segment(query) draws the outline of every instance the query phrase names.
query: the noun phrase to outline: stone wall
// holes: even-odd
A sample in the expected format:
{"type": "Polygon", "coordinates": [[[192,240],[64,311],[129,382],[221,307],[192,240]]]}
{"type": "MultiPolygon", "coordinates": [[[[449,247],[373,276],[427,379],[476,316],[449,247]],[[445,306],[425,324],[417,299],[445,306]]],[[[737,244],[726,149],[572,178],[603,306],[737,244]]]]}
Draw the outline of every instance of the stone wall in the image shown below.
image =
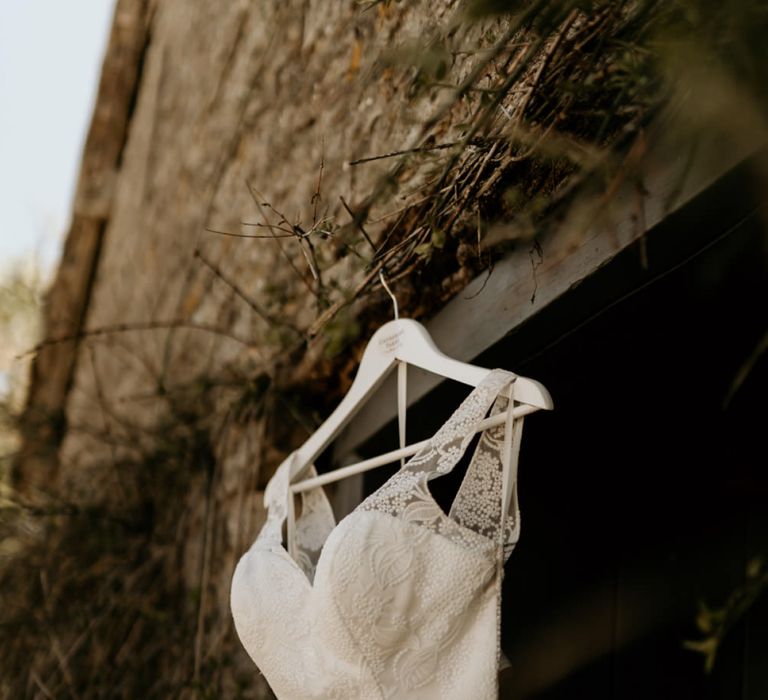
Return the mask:
{"type": "MultiPolygon", "coordinates": [[[[215,689],[225,697],[259,697],[268,691],[234,636],[227,599],[232,568],[263,520],[259,486],[348,382],[350,375],[329,372],[357,361],[349,346],[362,330],[352,310],[335,313],[346,300],[373,292],[377,269],[368,237],[377,245],[411,203],[418,202],[439,161],[428,158],[393,169],[391,158],[350,165],[350,161],[423,145],[425,122],[440,112],[441,89],[422,90],[410,57],[449,27],[457,12],[456,2],[378,3],[294,1],[229,3],[119,0],[64,261],[48,306],[49,342],[39,353],[28,417],[43,416],[28,432],[26,459],[21,461],[19,482],[85,507],[128,513],[150,507],[155,551],[145,551],[148,562],[158,557],[192,597],[182,606],[191,638],[169,654],[168,681],[215,689]],[[295,405],[306,417],[296,419],[287,408],[296,390],[311,398],[295,405]],[[57,414],[59,432],[40,429],[57,414]],[[42,444],[58,448],[58,459],[39,449],[42,444]],[[159,527],[171,541],[156,542],[159,527]],[[359,211],[365,232],[351,219],[359,211]],[[105,113],[110,129],[99,132],[105,113]]],[[[432,143],[458,139],[456,125],[469,119],[470,104],[454,106],[433,122],[432,143]]],[[[459,81],[473,66],[474,54],[436,54],[438,61],[452,61],[451,81],[459,81]]],[[[463,40],[481,44],[491,22],[463,31],[463,40]]]]}
{"type": "MultiPolygon", "coordinates": [[[[133,544],[120,562],[140,622],[126,624],[125,637],[92,641],[92,653],[124,680],[145,662],[158,677],[127,682],[124,696],[264,697],[269,691],[235,638],[227,599],[233,566],[262,523],[261,490],[279,460],[302,441],[347,387],[369,329],[392,315],[377,274],[386,271],[406,316],[423,317],[435,311],[492,261],[480,243],[485,221],[518,217],[504,243],[536,249],[534,221],[559,197],[567,178],[600,166],[600,178],[618,162],[585,143],[587,136],[620,134],[622,149],[637,135],[649,102],[641,86],[629,93],[620,85],[575,96],[560,89],[562,83],[591,85],[624,45],[601,40],[631,20],[600,6],[589,16],[565,3],[532,2],[518,15],[468,20],[464,7],[494,7],[494,3],[382,2],[119,0],[63,263],[48,303],[48,339],[38,354],[26,421],[26,445],[17,469],[19,484],[30,493],[39,489],[68,504],[70,514],[108,513],[133,544]],[[614,114],[607,108],[628,93],[636,103],[614,114]],[[152,605],[134,602],[144,593],[152,605]]],[[[95,564],[91,580],[96,587],[106,576],[95,564]]],[[[65,633],[72,645],[80,644],[77,629],[65,633]]]]}

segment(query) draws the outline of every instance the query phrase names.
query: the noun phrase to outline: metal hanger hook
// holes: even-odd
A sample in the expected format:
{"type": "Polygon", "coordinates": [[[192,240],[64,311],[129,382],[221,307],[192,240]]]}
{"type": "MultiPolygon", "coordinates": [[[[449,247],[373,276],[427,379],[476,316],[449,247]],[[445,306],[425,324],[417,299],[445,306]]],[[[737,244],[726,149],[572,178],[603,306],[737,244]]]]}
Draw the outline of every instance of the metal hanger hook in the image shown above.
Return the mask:
{"type": "Polygon", "coordinates": [[[386,281],[382,269],[379,272],[379,277],[382,285],[391,298],[394,306],[394,316],[395,320],[399,320],[399,311],[397,299],[389,287],[386,281]]]}

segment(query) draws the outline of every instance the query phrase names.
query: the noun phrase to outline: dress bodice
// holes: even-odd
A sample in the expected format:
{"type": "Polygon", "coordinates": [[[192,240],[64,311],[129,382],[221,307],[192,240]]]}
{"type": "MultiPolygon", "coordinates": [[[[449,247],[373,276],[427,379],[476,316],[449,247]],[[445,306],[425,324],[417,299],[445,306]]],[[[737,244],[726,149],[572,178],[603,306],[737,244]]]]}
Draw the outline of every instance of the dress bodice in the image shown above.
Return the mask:
{"type": "Polygon", "coordinates": [[[518,541],[520,525],[513,464],[507,471],[512,496],[510,512],[502,517],[502,488],[505,424],[484,430],[449,513],[445,513],[432,496],[426,482],[452,471],[473,438],[476,424],[490,414],[506,410],[509,401],[502,392],[515,380],[515,374],[494,369],[470,394],[424,448],[337,525],[322,487],[304,493],[301,514],[295,526],[294,559],[282,544],[282,528],[288,512],[290,462],[280,466],[265,490],[268,518],[253,545],[239,561],[232,579],[231,606],[236,629],[243,645],[281,700],[317,698],[404,698],[452,700],[496,698],[499,657],[499,612],[502,565],[518,541]]]}

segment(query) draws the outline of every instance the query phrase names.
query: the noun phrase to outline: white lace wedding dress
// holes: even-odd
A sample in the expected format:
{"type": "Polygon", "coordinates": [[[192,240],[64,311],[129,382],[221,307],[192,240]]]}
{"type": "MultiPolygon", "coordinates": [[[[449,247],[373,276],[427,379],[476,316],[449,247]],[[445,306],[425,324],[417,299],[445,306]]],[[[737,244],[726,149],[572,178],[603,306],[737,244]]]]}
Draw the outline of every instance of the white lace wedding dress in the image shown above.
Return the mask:
{"type": "Polygon", "coordinates": [[[337,525],[322,488],[306,493],[296,528],[296,560],[282,546],[282,527],[287,515],[288,471],[286,464],[277,471],[266,488],[268,519],[255,542],[239,561],[232,580],[231,607],[236,630],[244,646],[280,700],[345,699],[492,700],[498,693],[500,590],[504,563],[517,541],[520,527],[514,473],[510,473],[511,513],[501,518],[503,425],[484,431],[448,515],[441,509],[428,490],[427,481],[453,470],[474,435],[474,426],[488,414],[506,410],[508,399],[500,394],[516,376],[503,370],[492,370],[419,453],[337,525]]]}

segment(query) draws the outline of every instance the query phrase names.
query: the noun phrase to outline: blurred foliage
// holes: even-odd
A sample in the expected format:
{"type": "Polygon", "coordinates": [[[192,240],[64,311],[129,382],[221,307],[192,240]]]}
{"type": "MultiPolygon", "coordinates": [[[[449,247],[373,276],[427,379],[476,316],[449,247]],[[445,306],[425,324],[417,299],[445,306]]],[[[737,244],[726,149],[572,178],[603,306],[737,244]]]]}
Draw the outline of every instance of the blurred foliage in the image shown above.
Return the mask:
{"type": "MultiPolygon", "coordinates": [[[[194,402],[187,393],[165,423],[144,431],[133,450],[109,464],[95,465],[102,472],[119,475],[115,493],[93,494],[90,503],[76,497],[36,494],[33,498],[7,490],[0,506],[0,589],[4,592],[0,615],[0,697],[158,698],[179,697],[186,691],[194,697],[221,697],[212,680],[210,661],[200,658],[192,641],[197,633],[199,612],[206,602],[185,587],[183,564],[189,543],[189,499],[207,500],[215,462],[211,441],[210,408],[215,385],[199,383],[193,388],[194,402]]],[[[250,415],[250,404],[263,398],[264,383],[256,382],[233,395],[232,420],[250,415]]],[[[115,432],[104,430],[103,439],[115,439],[115,432]]],[[[192,542],[195,552],[199,547],[199,531],[192,542]]]]}
{"type": "Polygon", "coordinates": [[[27,388],[30,358],[23,354],[38,341],[41,330],[41,315],[43,288],[43,280],[39,267],[34,259],[19,261],[7,267],[4,273],[0,274],[0,489],[5,488],[12,456],[17,447],[16,421],[24,402],[27,388]]]}
{"type": "MultiPolygon", "coordinates": [[[[385,260],[390,279],[415,278],[425,293],[410,314],[434,311],[495,258],[520,244],[530,247],[556,218],[551,215],[577,193],[594,195],[596,204],[582,208],[580,229],[609,210],[618,182],[633,178],[651,142],[676,155],[692,153],[702,141],[717,142],[724,150],[753,145],[767,133],[768,79],[768,6],[755,0],[741,0],[713,5],[702,0],[617,2],[578,0],[532,0],[528,1],[470,0],[452,21],[381,53],[381,70],[398,70],[411,81],[404,92],[412,99],[429,94],[439,108],[421,124],[421,139],[415,148],[381,157],[399,156],[379,187],[365,202],[390,197],[401,175],[422,167],[430,184],[412,195],[419,198],[383,234],[373,262],[385,260]],[[480,230],[487,255],[457,255],[458,249],[475,244],[480,230]]],[[[365,223],[366,210],[357,213],[365,223]]]]}
{"type": "Polygon", "coordinates": [[[36,697],[41,692],[49,697],[63,697],[73,692],[79,697],[169,697],[153,690],[168,683],[167,669],[163,669],[162,650],[170,644],[183,646],[183,637],[191,633],[186,624],[193,616],[183,614],[184,593],[165,548],[173,547],[173,532],[162,535],[153,524],[150,512],[162,513],[165,505],[149,503],[146,515],[139,510],[118,514],[111,509],[81,509],[73,506],[56,504],[26,508],[18,501],[13,508],[8,504],[0,513],[0,526],[6,546],[0,566],[0,582],[5,600],[0,617],[0,645],[6,669],[17,669],[17,677],[0,679],[0,691],[7,697],[36,697]],[[151,654],[136,654],[137,645],[156,652],[151,654]]]}
{"type": "Polygon", "coordinates": [[[330,321],[326,326],[324,331],[325,343],[324,353],[327,358],[332,358],[338,355],[352,343],[359,338],[361,329],[360,325],[355,317],[347,311],[343,310],[330,321]]]}
{"type": "Polygon", "coordinates": [[[761,557],[754,557],[747,563],[744,583],[732,592],[721,608],[711,608],[703,601],[699,601],[699,611],[695,624],[703,637],[698,640],[689,640],[684,642],[684,648],[703,654],[705,671],[709,674],[713,669],[717,654],[728,632],[748,611],[759,597],[768,590],[768,572],[761,557]]]}

